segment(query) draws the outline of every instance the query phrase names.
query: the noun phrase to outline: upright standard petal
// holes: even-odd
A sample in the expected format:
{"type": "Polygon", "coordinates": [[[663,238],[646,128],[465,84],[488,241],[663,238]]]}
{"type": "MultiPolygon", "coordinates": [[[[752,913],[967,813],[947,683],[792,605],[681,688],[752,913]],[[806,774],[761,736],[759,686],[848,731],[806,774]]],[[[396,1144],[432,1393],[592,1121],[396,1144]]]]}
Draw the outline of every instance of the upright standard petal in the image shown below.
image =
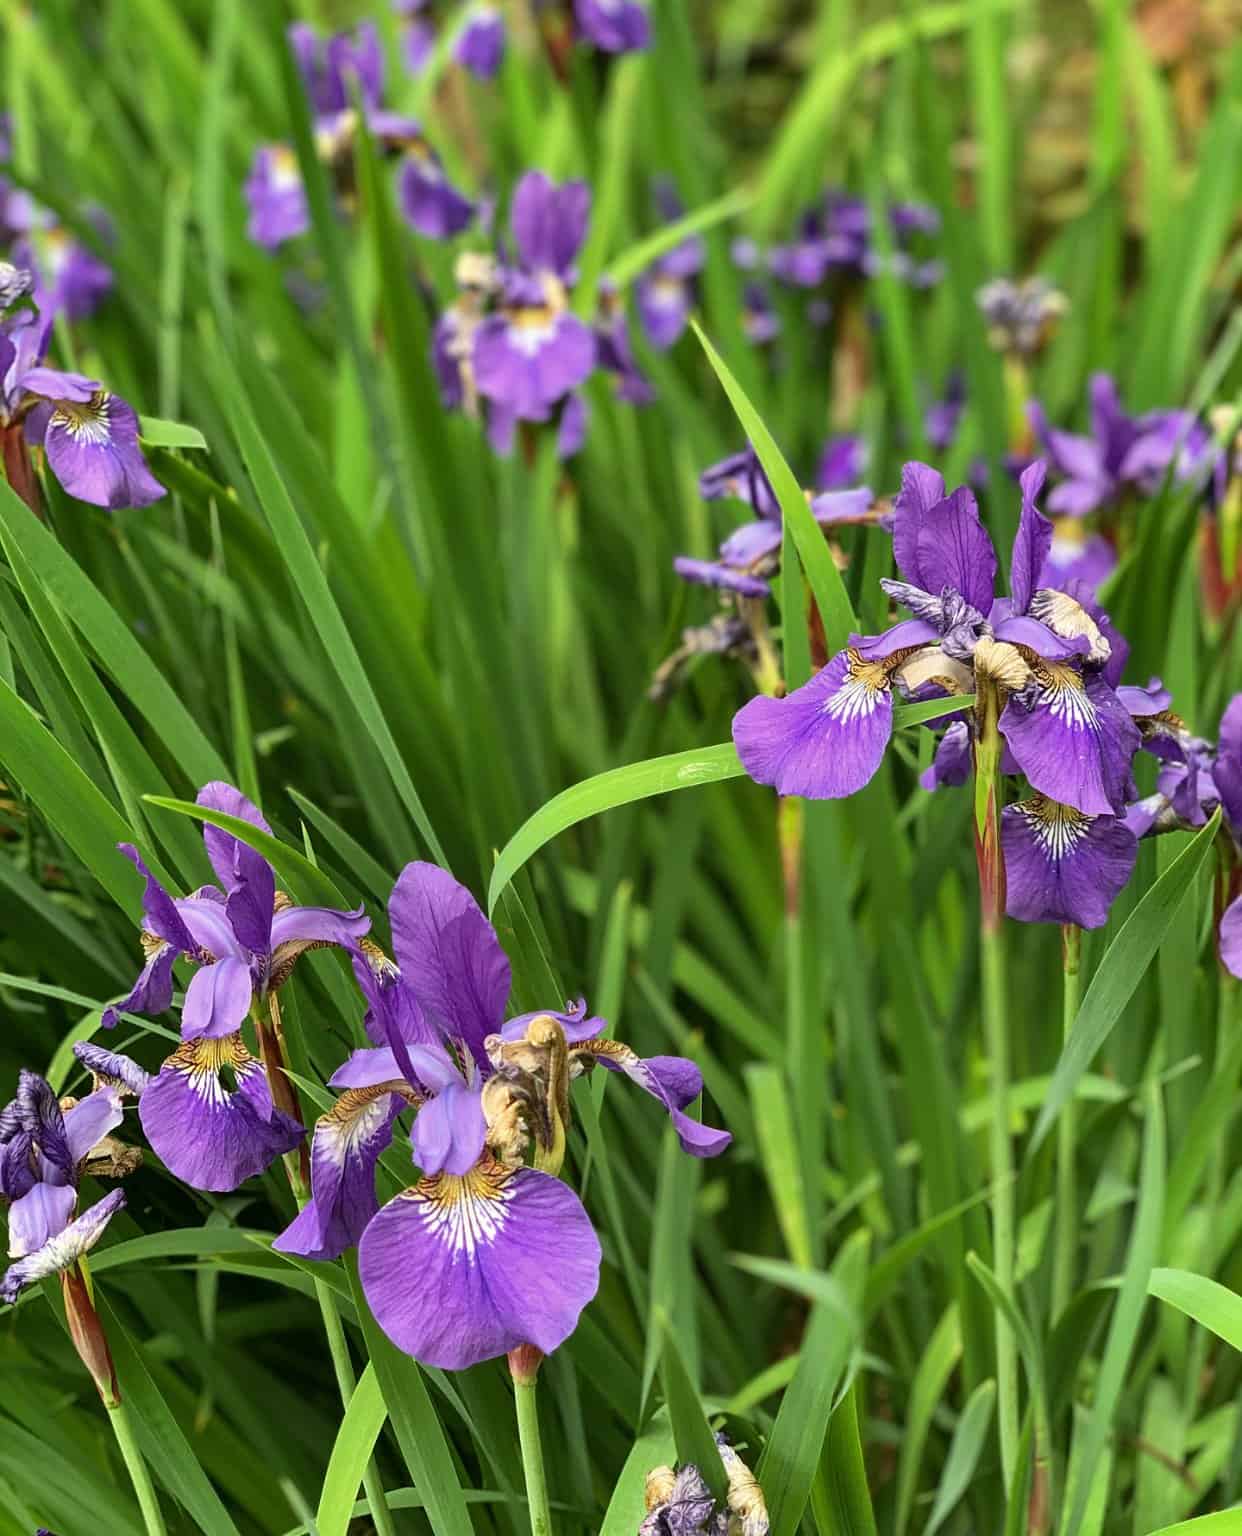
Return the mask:
{"type": "Polygon", "coordinates": [[[955,721],[947,727],[936,748],[932,763],[920,776],[920,786],[930,792],[942,787],[959,787],[967,782],[972,772],[972,744],[969,724],[964,721],[955,721]]]}
{"type": "Polygon", "coordinates": [[[598,1288],[601,1247],[579,1198],[559,1179],[525,1167],[512,1172],[489,1159],[461,1179],[443,1173],[397,1195],[369,1224],[358,1247],[362,1286],[377,1321],[397,1347],[424,1364],[448,1370],[464,1369],[527,1343],[550,1354],[573,1332],[581,1312],[598,1288]]]}
{"type": "Polygon", "coordinates": [[[465,1041],[481,1067],[488,1066],[483,1041],[500,1026],[511,983],[510,963],[494,932],[471,893],[446,871],[426,862],[412,862],[405,867],[395,886],[389,905],[395,953],[403,974],[428,1020],[446,1036],[465,1041]]]}
{"type": "Polygon", "coordinates": [[[503,16],[496,5],[476,0],[468,10],[454,47],[454,55],[457,61],[478,78],[491,80],[497,75],[503,56],[505,41],[505,24],[503,16]]]}
{"type": "Polygon", "coordinates": [[[1022,472],[1019,483],[1023,495],[1019,524],[1011,555],[1010,586],[1015,614],[1024,614],[1028,609],[1032,596],[1040,584],[1041,574],[1046,563],[1053,539],[1053,524],[1037,509],[1036,500],[1044,484],[1047,468],[1042,460],[1037,460],[1022,472]]]}
{"type": "Polygon", "coordinates": [[[71,1267],[97,1243],[112,1216],[125,1205],[125,1191],[118,1189],[111,1192],[68,1225],[38,1250],[9,1267],[0,1282],[0,1301],[13,1305],[25,1287],[71,1267]]]}
{"type": "Polygon", "coordinates": [[[1242,895],[1227,907],[1221,919],[1218,935],[1218,946],[1221,963],[1233,977],[1242,978],[1242,895]]]}
{"type": "Polygon", "coordinates": [[[1021,693],[1010,696],[998,724],[1021,770],[1039,793],[1090,816],[1123,814],[1131,785],[1130,764],[1141,742],[1138,730],[1111,688],[1098,677],[1083,677],[1076,668],[1062,663],[1039,662],[1032,683],[1021,693]]]}
{"type": "Polygon", "coordinates": [[[42,440],[50,468],[68,493],[82,501],[113,510],[146,506],[166,495],[165,488],[151,475],[139,445],[138,417],[129,404],[106,389],[98,389],[86,403],[58,399],[46,419],[42,440]]]}
{"type": "Polygon", "coordinates": [[[659,1101],[665,1108],[683,1149],[693,1157],[719,1156],[730,1144],[733,1138],[729,1132],[707,1126],[682,1111],[703,1090],[702,1075],[696,1064],[685,1058],[661,1056],[641,1058],[628,1046],[616,1040],[593,1040],[575,1048],[574,1057],[589,1057],[607,1069],[623,1074],[659,1101]]]}
{"type": "Polygon", "coordinates": [[[575,16],[582,36],[603,52],[617,53],[647,49],[650,41],[650,21],[645,7],[636,0],[574,0],[575,16]]]}
{"type": "Polygon", "coordinates": [[[318,1260],[332,1260],[357,1243],[379,1206],[375,1191],[375,1171],[378,1160],[392,1141],[394,1121],[406,1103],[400,1095],[380,1086],[346,1091],[316,1124],[311,1149],[311,1199],[284,1232],[272,1242],[275,1250],[318,1260]]]}
{"type": "Polygon", "coordinates": [[[1236,839],[1242,842],[1242,692],[1232,698],[1222,717],[1219,729],[1218,749],[1212,772],[1222,808],[1236,839]]]}
{"type": "Polygon", "coordinates": [[[586,234],[591,204],[591,188],[585,181],[573,180],[557,185],[541,172],[534,171],[522,176],[514,194],[510,220],[517,252],[524,267],[533,272],[551,272],[563,278],[569,274],[586,234]]]}
{"type": "Polygon", "coordinates": [[[916,535],[917,561],[924,589],[934,594],[947,589],[958,593],[981,614],[987,612],[993,599],[996,581],[997,561],[990,537],[981,522],[973,492],[967,487],[960,487],[921,516],[916,535]]]}
{"type": "Polygon", "coordinates": [[[261,1064],[248,1052],[239,1033],[220,1039],[205,1037],[186,1041],[167,1061],[139,1099],[140,1121],[154,1151],[174,1175],[195,1188],[217,1192],[230,1191],[271,1164],[279,1156],[294,1149],[306,1134],[303,1127],[274,1107],[261,1064]],[[221,1079],[226,1072],[232,1082],[221,1079]]]}
{"type": "MultiPolygon", "coordinates": [[[[933,590],[923,578],[918,553],[918,532],[925,514],[945,498],[944,478],[930,467],[915,460],[902,465],[901,488],[894,500],[893,547],[898,570],[907,582],[925,591],[933,590]]],[[[933,595],[940,595],[937,588],[933,595]]]]}
{"type": "Polygon", "coordinates": [[[1001,834],[1007,881],[1007,914],[1021,921],[1073,924],[1086,929],[1104,926],[1112,903],[1132,873],[1137,855],[1137,840],[1123,821],[1112,816],[1088,817],[1073,808],[1038,795],[1003,809],[1001,834]]]}
{"type": "MultiPolygon", "coordinates": [[[[251,868],[256,860],[265,863],[262,856],[228,832],[206,822],[203,827],[203,837],[208,857],[219,881],[226,891],[230,890],[238,877],[238,871],[251,868]]],[[[226,782],[216,780],[205,784],[196,797],[196,804],[206,809],[214,810],[248,822],[264,833],[272,836],[272,829],[259,810],[242,792],[226,782]]]]}
{"type": "Polygon", "coordinates": [[[864,661],[856,649],[839,652],[813,679],[781,700],[761,695],[747,703],[733,719],[733,738],[746,772],[759,783],[773,785],[780,794],[822,798],[841,798],[855,793],[869,781],[879,766],[892,731],[892,701],[887,664],[864,661]]]}

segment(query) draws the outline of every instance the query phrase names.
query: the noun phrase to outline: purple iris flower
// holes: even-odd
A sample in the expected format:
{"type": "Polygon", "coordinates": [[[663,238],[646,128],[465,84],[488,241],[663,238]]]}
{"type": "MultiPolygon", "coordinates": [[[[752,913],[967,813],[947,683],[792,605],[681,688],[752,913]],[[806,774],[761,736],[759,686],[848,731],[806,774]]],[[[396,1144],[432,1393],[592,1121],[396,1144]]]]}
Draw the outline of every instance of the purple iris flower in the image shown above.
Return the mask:
{"type": "Polygon", "coordinates": [[[633,405],[647,405],[655,399],[655,392],[650,382],[640,369],[634,355],[623,297],[609,280],[603,279],[600,284],[600,314],[595,327],[598,366],[616,377],[616,394],[619,399],[633,405]]]}
{"type": "MultiPolygon", "coordinates": [[[[1164,709],[1153,708],[1148,719],[1141,722],[1145,747],[1161,760],[1156,792],[1130,806],[1126,822],[1139,837],[1175,830],[1201,828],[1218,808],[1236,853],[1242,853],[1242,693],[1235,694],[1224,711],[1215,745],[1190,733],[1179,718],[1164,709]]],[[[1242,979],[1242,891],[1235,868],[1218,929],[1218,951],[1222,965],[1234,976],[1242,979]]],[[[1168,704],[1168,695],[1153,699],[1153,705],[1168,704]]]]}
{"type": "Polygon", "coordinates": [[[1066,297],[1048,280],[1037,275],[1017,282],[1004,278],[994,279],[979,289],[975,298],[988,328],[988,338],[994,348],[1014,357],[1027,358],[1035,356],[1051,338],[1057,323],[1068,307],[1066,297]]]}
{"type": "MultiPolygon", "coordinates": [[[[769,596],[769,580],[777,567],[783,535],[783,523],[778,499],[751,445],[747,449],[708,468],[700,477],[700,493],[707,501],[727,497],[744,501],[758,514],[756,519],[737,528],[719,548],[718,559],[713,562],[682,556],[674,558],[674,571],[684,580],[753,598],[769,596]]],[[[808,501],[815,519],[826,529],[836,524],[872,521],[868,516],[874,500],[871,490],[864,486],[845,491],[822,492],[808,501]]]]}
{"type": "Polygon", "coordinates": [[[1170,470],[1176,484],[1202,478],[1205,483],[1218,471],[1220,455],[1210,431],[1188,411],[1157,410],[1138,417],[1129,416],[1122,407],[1114,380],[1101,372],[1090,379],[1091,431],[1086,437],[1052,428],[1039,401],[1028,402],[1028,417],[1053,469],[1063,478],[1047,499],[1050,512],[1080,517],[1115,504],[1131,489],[1146,497],[1155,494],[1170,470]]]}
{"type": "MultiPolygon", "coordinates": [[[[644,331],[651,345],[658,350],[668,350],[684,333],[697,297],[696,278],[706,261],[706,248],[701,236],[691,236],[655,260],[638,281],[636,293],[638,311],[644,331]]],[[[675,223],[685,211],[671,183],[662,182],[657,185],[655,194],[660,216],[665,223],[675,223]]]]}
{"type": "Polygon", "coordinates": [[[824,445],[816,472],[815,483],[817,489],[826,491],[842,489],[859,483],[866,472],[868,454],[866,444],[862,437],[854,434],[847,434],[829,439],[824,445]]]}
{"type": "Polygon", "coordinates": [[[636,0],[574,0],[574,13],[580,36],[603,52],[620,53],[645,50],[650,44],[650,20],[645,6],[636,0]]]}
{"type": "Polygon", "coordinates": [[[403,140],[401,165],[398,177],[398,190],[401,207],[407,221],[414,230],[428,238],[440,240],[450,239],[463,231],[475,216],[475,204],[448,180],[438,156],[417,129],[417,125],[411,124],[412,131],[403,140]]]}
{"type": "MultiPolygon", "coordinates": [[[[90,249],[66,230],[52,223],[37,232],[33,232],[13,243],[13,259],[20,266],[28,267],[36,274],[35,301],[40,311],[53,316],[62,315],[69,321],[85,320],[96,311],[113,286],[112,269],[90,249]]],[[[103,234],[107,227],[104,221],[97,219],[103,234]]]]}
{"type": "Polygon", "coordinates": [[[696,1466],[687,1463],[676,1469],[668,1466],[655,1467],[647,1474],[644,1491],[647,1513],[636,1536],[731,1536],[768,1536],[770,1523],[764,1495],[759,1483],[724,1434],[717,1432],[715,1439],[727,1481],[726,1497],[719,1504],[696,1466]]]}
{"type": "Polygon", "coordinates": [[[947,452],[956,437],[966,405],[965,381],[960,373],[954,372],[948,377],[943,398],[932,402],[924,414],[924,434],[929,445],[939,453],[947,452]]]}
{"type": "Polygon", "coordinates": [[[997,558],[971,492],[965,486],[946,496],[942,476],[923,464],[906,464],[894,510],[893,546],[902,581],[883,581],[885,591],[914,615],[877,636],[855,636],[810,682],[782,699],[755,697],[735,717],[732,735],[750,777],[788,794],[832,799],[857,793],[876,772],[891,734],[894,685],[908,695],[975,693],[977,676],[1006,697],[998,725],[1014,764],[1039,794],[1089,817],[1122,815],[1131,783],[1130,764],[1140,736],[1106,672],[1115,647],[1102,628],[1075,596],[1035,586],[1052,538],[1052,525],[1035,507],[1045,470],[1039,462],[1022,475],[1022,512],[1011,561],[1009,597],[996,597],[997,558]]]}
{"type": "Polygon", "coordinates": [[[273,143],[260,146],[256,149],[244,190],[248,211],[247,234],[252,241],[270,250],[305,233],[309,226],[309,210],[305,189],[296,155],[289,145],[273,143]]]}
{"type": "Polygon", "coordinates": [[[488,80],[494,79],[498,73],[503,59],[506,37],[504,18],[497,6],[482,0],[472,0],[455,44],[455,56],[458,62],[478,78],[488,80]]]}
{"type": "Polygon", "coordinates": [[[554,407],[587,379],[597,362],[594,333],[568,308],[568,290],[575,277],[574,262],[586,234],[591,191],[585,182],[573,181],[557,186],[541,173],[532,171],[521,178],[514,195],[511,222],[518,263],[504,272],[499,310],[488,315],[475,330],[472,359],[474,382],[480,395],[514,420],[548,421],[554,407]]]}
{"type": "Polygon", "coordinates": [[[528,1343],[548,1354],[567,1338],[598,1285],[600,1245],[578,1196],[551,1173],[563,1157],[571,1079],[597,1064],[630,1077],[664,1106],[687,1152],[708,1157],[723,1151],[731,1139],[683,1113],[703,1087],[697,1066],[678,1057],[643,1058],[602,1034],[603,1020],[588,1017],[585,1003],[504,1020],[510,985],[510,964],[491,926],[469,892],[438,866],[412,862],[401,874],[388,905],[397,965],[359,947],[354,971],[369,1004],[366,1028],[377,1046],[356,1051],[331,1081],[345,1092],[316,1128],[312,1154],[312,1201],[275,1244],[282,1251],[331,1258],[356,1241],[362,1282],[376,1319],[400,1348],[427,1364],[458,1370],[528,1343]],[[417,1107],[410,1141],[422,1180],[379,1208],[374,1193],[374,1164],[392,1137],[394,1119],[408,1103],[417,1107]],[[524,1162],[533,1142],[537,1167],[524,1162]]]}
{"type": "Polygon", "coordinates": [[[0,430],[20,425],[28,442],[44,449],[49,467],[68,493],[87,503],[113,509],[145,506],[165,495],[165,489],[150,474],[138,443],[138,418],[130,405],[95,379],[42,366],[50,334],[51,316],[20,309],[0,320],[0,430]]]}
{"type": "Polygon", "coordinates": [[[384,58],[378,30],[373,22],[364,21],[351,33],[343,32],[324,38],[308,23],[294,23],[288,28],[287,37],[298,64],[313,109],[319,116],[342,112],[351,105],[350,80],[356,78],[363,103],[368,107],[378,106],[383,92],[384,58]]]}
{"type": "Polygon", "coordinates": [[[401,33],[401,47],[403,60],[410,75],[416,77],[423,72],[435,49],[436,35],[435,25],[428,15],[430,0],[393,0],[393,10],[405,20],[401,33]]]}
{"type": "Polygon", "coordinates": [[[15,1261],[0,1280],[0,1300],[12,1305],[25,1287],[71,1266],[97,1242],[109,1220],[125,1203],[123,1191],[116,1190],[75,1218],[81,1170],[97,1147],[122,1121],[121,1095],[114,1087],[101,1087],[80,1101],[60,1105],[50,1085],[36,1073],[21,1071],[16,1098],[0,1112],[0,1195],[10,1202],[8,1212],[9,1256],[15,1261]]]}
{"type": "Polygon", "coordinates": [[[758,347],[772,343],[780,333],[781,325],[780,319],[763,285],[756,282],[747,282],[743,292],[743,311],[741,321],[743,333],[747,340],[758,347]]]}
{"type": "MultiPolygon", "coordinates": [[[[154,1150],[175,1175],[198,1189],[229,1191],[297,1145],[305,1131],[294,1119],[275,1108],[264,1069],[243,1043],[241,1026],[247,1015],[286,980],[297,958],[308,948],[352,944],[370,929],[365,913],[293,905],[276,889],[274,869],[262,855],[229,834],[209,824],[203,828],[207,853],[220,884],[202,887],[187,898],[173,899],[152,875],[132,844],[119,846],[145,879],[142,939],[146,962],[128,997],[104,1011],[103,1027],[113,1027],[120,1011],[156,1014],[172,1004],[173,965],[179,956],[201,962],[187,988],[181,1016],[181,1044],[141,1092],[139,1117],[154,1150]]],[[[255,806],[232,786],[214,781],[199,791],[197,804],[242,818],[270,835],[270,828],[255,806]]]]}

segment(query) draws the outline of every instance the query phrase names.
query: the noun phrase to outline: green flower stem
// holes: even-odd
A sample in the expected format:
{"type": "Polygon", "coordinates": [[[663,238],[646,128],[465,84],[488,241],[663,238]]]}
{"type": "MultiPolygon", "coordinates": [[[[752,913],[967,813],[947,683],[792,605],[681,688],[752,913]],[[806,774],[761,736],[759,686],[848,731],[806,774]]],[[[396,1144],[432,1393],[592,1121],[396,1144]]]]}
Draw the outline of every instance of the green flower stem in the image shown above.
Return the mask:
{"type": "MultiPolygon", "coordinates": [[[[334,1294],[324,1282],[315,1278],[314,1286],[343,1407],[348,1407],[356,1385],[356,1377],[348,1349],[346,1337],[334,1294]]],[[[395,1529],[377,1466],[373,1459],[368,1462],[363,1475],[363,1486],[377,1536],[395,1536],[395,1529]]]]}
{"type": "Polygon", "coordinates": [[[533,1376],[528,1380],[514,1380],[515,1399],[523,1467],[530,1519],[531,1536],[552,1536],[552,1527],[540,1435],[536,1392],[537,1380],[533,1376]]]}
{"type": "MultiPolygon", "coordinates": [[[[1063,1312],[1073,1292],[1075,1261],[1078,1239],[1075,1155],[1076,1151],[1076,1117],[1073,1097],[1064,1106],[1058,1122],[1056,1228],[1051,1298],[1051,1322],[1055,1322],[1063,1312]]],[[[1073,925],[1063,925],[1062,930],[1063,978],[1063,1041],[1068,1043],[1081,998],[1081,930],[1073,925]]]]}
{"type": "MultiPolygon", "coordinates": [[[[1001,1289],[1012,1297],[1015,1265],[1015,1228],[1013,1162],[1009,1122],[1009,1053],[1005,941],[1006,880],[1000,838],[1000,818],[1003,787],[1000,771],[1002,743],[998,728],[1001,700],[998,685],[985,675],[979,678],[976,708],[975,773],[975,845],[980,888],[983,1033],[990,1064],[991,1095],[990,1152],[992,1188],[993,1270],[1001,1289]]],[[[999,1437],[1005,1490],[1011,1489],[1016,1469],[1019,1425],[1016,1339],[999,1310],[995,1320],[999,1437]]]]}
{"type": "Polygon", "coordinates": [[[125,1462],[140,1508],[147,1536],[167,1536],[166,1528],[148,1468],[137,1443],[125,1404],[121,1400],[107,1407],[108,1414],[118,1447],[125,1462]]]}

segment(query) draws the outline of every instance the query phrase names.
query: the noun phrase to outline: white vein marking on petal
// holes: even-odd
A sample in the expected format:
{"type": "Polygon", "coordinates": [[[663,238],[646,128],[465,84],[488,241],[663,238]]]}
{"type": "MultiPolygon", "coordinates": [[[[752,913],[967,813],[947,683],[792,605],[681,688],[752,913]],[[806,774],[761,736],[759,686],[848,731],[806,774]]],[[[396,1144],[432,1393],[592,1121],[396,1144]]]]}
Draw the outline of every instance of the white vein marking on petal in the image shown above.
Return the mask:
{"type": "Polygon", "coordinates": [[[378,1087],[346,1090],[338,1099],[333,1109],[320,1119],[318,1126],[324,1133],[327,1149],[335,1162],[342,1163],[362,1145],[367,1144],[380,1130],[388,1114],[390,1089],[382,1085],[378,1087]]]}
{"type": "Polygon", "coordinates": [[[1088,835],[1093,818],[1084,814],[1076,809],[1041,796],[1036,796],[1017,804],[1016,808],[1027,824],[1042,854],[1052,863],[1058,863],[1075,851],[1088,835]]]}
{"type": "Polygon", "coordinates": [[[480,1245],[492,1245],[502,1232],[508,1217],[508,1205],[514,1195],[508,1172],[498,1164],[480,1166],[463,1176],[443,1174],[424,1180],[407,1195],[415,1199],[426,1231],[449,1248],[454,1262],[463,1261],[470,1266],[476,1265],[480,1245]]]}
{"type": "Polygon", "coordinates": [[[822,706],[821,712],[830,718],[849,724],[874,712],[883,693],[887,691],[887,672],[882,665],[864,663],[855,651],[849,651],[846,677],[822,706]]]}
{"type": "Polygon", "coordinates": [[[77,441],[97,446],[107,444],[111,439],[111,393],[100,389],[94,393],[88,402],[82,403],[67,401],[59,401],[50,418],[50,425],[62,429],[77,441]]]}
{"type": "Polygon", "coordinates": [[[1072,731],[1088,731],[1094,734],[1098,731],[1098,714],[1076,674],[1068,669],[1049,666],[1050,681],[1041,690],[1041,699],[1056,719],[1072,731]]]}
{"type": "Polygon", "coordinates": [[[233,1090],[226,1088],[219,1075],[224,1067],[232,1069],[238,1087],[255,1072],[262,1070],[260,1063],[248,1052],[238,1032],[221,1038],[199,1037],[183,1043],[169,1060],[169,1065],[185,1074],[191,1089],[204,1104],[212,1109],[222,1107],[232,1096],[233,1090]]]}

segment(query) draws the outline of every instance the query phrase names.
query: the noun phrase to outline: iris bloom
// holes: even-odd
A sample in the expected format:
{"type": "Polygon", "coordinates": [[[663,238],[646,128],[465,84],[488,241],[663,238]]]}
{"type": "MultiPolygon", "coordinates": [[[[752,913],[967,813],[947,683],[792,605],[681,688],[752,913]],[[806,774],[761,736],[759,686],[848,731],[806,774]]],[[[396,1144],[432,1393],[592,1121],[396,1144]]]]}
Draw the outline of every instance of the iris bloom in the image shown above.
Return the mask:
{"type": "Polygon", "coordinates": [[[1017,282],[1006,278],[994,279],[979,289],[976,296],[977,303],[987,325],[989,342],[996,350],[1017,358],[1032,358],[1048,343],[1068,305],[1066,298],[1048,279],[1035,275],[1017,282]]]}
{"type": "MultiPolygon", "coordinates": [[[[715,562],[680,556],[674,559],[674,570],[682,579],[749,598],[764,598],[770,594],[769,580],[777,568],[783,533],[780,505],[752,447],[705,470],[700,479],[700,493],[707,501],[727,496],[744,501],[758,514],[755,520],[741,525],[721,544],[715,562]]],[[[823,528],[844,523],[872,521],[873,495],[865,485],[846,491],[827,491],[809,498],[812,513],[823,528]]]]}
{"type": "Polygon", "coordinates": [[[596,363],[596,342],[591,330],[569,308],[569,291],[575,276],[575,260],[586,234],[591,194],[586,182],[570,181],[558,186],[540,172],[523,175],[512,199],[511,224],[517,262],[501,273],[499,308],[482,320],[473,336],[472,368],[475,387],[491,406],[491,436],[503,452],[517,420],[543,422],[588,378],[596,363]]]}
{"type": "Polygon", "coordinates": [[[354,969],[369,1006],[365,1028],[377,1045],[356,1051],[331,1081],[343,1091],[334,1109],[317,1122],[312,1153],[312,1200],[274,1245],[282,1251],[329,1259],[357,1241],[362,1283],[375,1317],[398,1347],[427,1364],[457,1370],[529,1343],[548,1354],[567,1338],[598,1285],[600,1244],[574,1191],[557,1178],[568,1128],[570,1079],[598,1064],[630,1077],[663,1105],[688,1153],[713,1157],[731,1140],[683,1113],[703,1087],[697,1066],[678,1057],[643,1058],[602,1035],[603,1021],[587,1016],[585,1003],[504,1020],[511,969],[495,933],[468,891],[436,865],[410,863],[396,884],[389,906],[396,966],[368,945],[355,950],[354,969]],[[379,1208],[374,1189],[375,1164],[392,1137],[394,1120],[407,1104],[417,1107],[410,1142],[422,1179],[379,1208]]]}
{"type": "Polygon", "coordinates": [[[73,1266],[98,1240],[110,1219],[126,1203],[123,1191],[115,1190],[75,1218],[81,1172],[114,1172],[104,1143],[122,1119],[121,1093],[114,1086],[102,1086],[80,1101],[59,1102],[47,1081],[33,1072],[21,1071],[16,1098],[0,1111],[0,1194],[8,1200],[9,1256],[14,1260],[0,1281],[0,1299],[12,1305],[25,1287],[73,1266]]]}
{"type": "Polygon", "coordinates": [[[42,365],[49,340],[52,317],[23,308],[0,319],[0,434],[21,430],[28,443],[44,448],[50,469],[68,493],[82,501],[111,509],[145,506],[165,495],[165,489],[151,476],[138,443],[138,417],[130,405],[94,379],[42,365]]]}
{"type": "Polygon", "coordinates": [[[650,44],[650,20],[645,6],[634,0],[574,0],[574,14],[580,36],[603,52],[620,53],[645,50],[650,44]]]}
{"type": "MultiPolygon", "coordinates": [[[[351,944],[368,931],[369,919],[362,913],[293,905],[276,888],[274,871],[265,858],[231,835],[209,825],[203,828],[207,853],[221,885],[205,885],[187,898],[175,899],[158,883],[132,845],[119,845],[145,880],[142,941],[146,962],[129,995],[102,1015],[105,1028],[114,1025],[119,1011],[156,1014],[171,1006],[174,962],[181,956],[200,963],[187,989],[181,1016],[182,1043],[140,1093],[139,1116],[153,1149],[176,1176],[197,1189],[229,1191],[297,1145],[305,1132],[295,1119],[275,1107],[265,1070],[242,1040],[241,1024],[287,979],[297,958],[310,947],[351,944]]],[[[203,787],[197,803],[241,818],[269,833],[270,829],[256,808],[232,786],[217,782],[203,787]]]]}
{"type": "Polygon", "coordinates": [[[736,716],[732,734],[749,775],[783,793],[831,799],[856,793],[879,767],[892,729],[893,689],[919,697],[975,693],[979,682],[998,687],[1006,701],[998,723],[1012,760],[1039,793],[1088,817],[1123,814],[1138,733],[1105,673],[1112,644],[1085,608],[1070,595],[1036,587],[1051,537],[1051,525],[1034,504],[1045,475],[1040,463],[1022,475],[1022,513],[1011,562],[1010,597],[996,596],[997,560],[971,492],[963,487],[946,496],[943,478],[923,464],[906,464],[894,510],[894,552],[903,580],[882,582],[887,593],[914,615],[876,636],[856,636],[808,683],[783,699],[762,697],[751,700],[736,716]]]}
{"type": "Polygon", "coordinates": [[[455,43],[454,55],[458,62],[478,78],[492,80],[498,73],[502,62],[506,38],[504,18],[497,6],[484,0],[472,0],[455,43]]]}
{"type": "MultiPolygon", "coordinates": [[[[658,350],[668,350],[684,333],[696,300],[696,278],[706,261],[706,250],[703,238],[694,234],[657,258],[639,279],[636,289],[637,306],[641,324],[650,344],[658,350]]],[[[673,223],[682,217],[684,210],[674,188],[667,181],[657,184],[655,196],[659,212],[664,223],[673,223]]]]}
{"type": "Polygon", "coordinates": [[[1221,963],[1231,975],[1242,978],[1242,886],[1238,872],[1242,849],[1242,694],[1235,694],[1223,714],[1216,744],[1190,734],[1179,717],[1163,711],[1144,723],[1145,746],[1162,760],[1156,792],[1131,806],[1126,823],[1140,837],[1181,829],[1194,830],[1203,826],[1217,809],[1221,811],[1224,830],[1232,845],[1232,860],[1227,860],[1228,878],[1224,881],[1217,939],[1221,963]]]}
{"type": "Polygon", "coordinates": [[[646,1515],[637,1536],[768,1536],[770,1525],[764,1496],[757,1480],[723,1434],[717,1433],[715,1437],[728,1482],[725,1502],[719,1506],[697,1467],[688,1463],[675,1470],[667,1466],[656,1467],[648,1473],[645,1486],[646,1515]]]}
{"type": "Polygon", "coordinates": [[[351,33],[343,32],[324,38],[308,23],[299,22],[289,25],[287,36],[314,111],[320,116],[340,112],[351,106],[350,81],[356,79],[363,104],[369,107],[377,107],[383,94],[384,58],[378,30],[373,22],[364,21],[351,33]]]}

